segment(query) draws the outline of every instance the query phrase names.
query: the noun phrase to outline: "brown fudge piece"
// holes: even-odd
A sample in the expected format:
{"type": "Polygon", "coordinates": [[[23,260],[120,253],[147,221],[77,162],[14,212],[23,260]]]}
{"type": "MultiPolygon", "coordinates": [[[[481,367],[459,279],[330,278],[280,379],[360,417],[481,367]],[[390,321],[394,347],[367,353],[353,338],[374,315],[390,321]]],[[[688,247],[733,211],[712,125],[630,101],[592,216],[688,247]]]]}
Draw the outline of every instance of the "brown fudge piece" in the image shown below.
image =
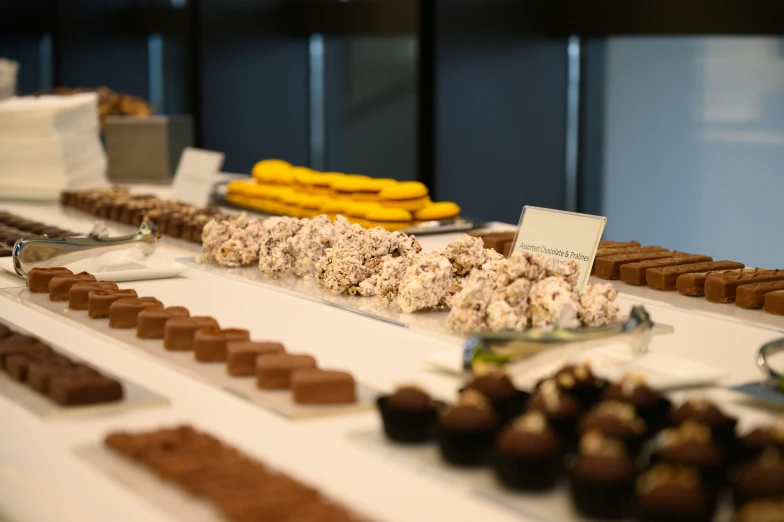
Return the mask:
{"type": "Polygon", "coordinates": [[[705,296],[708,301],[718,303],[731,303],[735,301],[737,289],[742,285],[777,281],[784,281],[784,270],[775,270],[765,271],[761,270],[754,273],[728,274],[713,274],[709,276],[705,282],[705,296]]]}
{"type": "Polygon", "coordinates": [[[29,367],[33,364],[44,361],[54,356],[54,352],[51,349],[47,350],[42,349],[40,350],[32,350],[7,356],[5,360],[5,370],[12,379],[21,382],[25,382],[27,378],[27,374],[29,367]]]}
{"type": "Polygon", "coordinates": [[[34,293],[49,293],[49,282],[54,276],[73,275],[72,271],[63,267],[53,267],[51,268],[34,268],[27,273],[26,277],[28,290],[34,293]]]}
{"type": "Polygon", "coordinates": [[[109,316],[109,308],[111,304],[120,299],[137,297],[136,291],[131,289],[123,290],[92,290],[88,295],[88,316],[91,318],[104,318],[109,316]]]}
{"type": "Polygon", "coordinates": [[[64,406],[79,406],[120,401],[124,395],[122,384],[116,380],[104,376],[92,371],[85,371],[80,368],[76,368],[51,377],[48,389],[48,396],[57,403],[64,406]]]}
{"type": "Polygon", "coordinates": [[[49,292],[49,297],[51,301],[69,301],[70,295],[70,288],[75,284],[81,282],[95,282],[96,278],[92,275],[85,272],[71,275],[58,275],[51,278],[48,284],[49,292]]]}
{"type": "Polygon", "coordinates": [[[208,327],[199,329],[195,332],[194,337],[193,348],[195,360],[202,362],[226,362],[227,358],[227,343],[234,341],[246,341],[250,339],[249,330],[232,328],[224,329],[208,327]]]}
{"type": "Polygon", "coordinates": [[[120,329],[136,328],[138,314],[143,310],[154,307],[162,307],[163,305],[160,301],[153,297],[129,297],[114,301],[109,307],[109,327],[120,329]]]}
{"type": "Polygon", "coordinates": [[[599,244],[599,248],[614,247],[626,247],[639,246],[641,242],[634,240],[627,242],[621,242],[609,240],[600,240],[599,244]]]}
{"type": "Polygon", "coordinates": [[[141,311],[137,318],[137,337],[144,339],[163,339],[165,332],[165,325],[168,320],[175,317],[189,317],[190,313],[188,309],[183,307],[151,307],[141,311]]]}
{"type": "Polygon", "coordinates": [[[304,369],[294,371],[291,376],[291,387],[294,401],[298,404],[350,404],[356,402],[355,382],[351,374],[343,371],[337,371],[317,369],[304,369]]]}
{"type": "Polygon", "coordinates": [[[114,282],[108,281],[98,281],[94,282],[83,282],[74,284],[69,291],[69,308],[75,310],[88,310],[89,294],[92,290],[105,290],[109,291],[114,290],[118,290],[118,286],[114,282]]]}
{"type": "Polygon", "coordinates": [[[673,257],[675,253],[670,251],[657,251],[655,252],[645,252],[611,255],[595,259],[594,263],[595,275],[600,278],[608,280],[610,279],[614,280],[620,278],[620,267],[625,264],[638,262],[647,260],[660,259],[668,257],[673,257]]]}
{"type": "Polygon", "coordinates": [[[33,337],[21,334],[14,334],[0,341],[0,367],[4,367],[5,358],[11,355],[13,355],[27,351],[32,346],[42,344],[39,340],[33,337]]]}
{"type": "Polygon", "coordinates": [[[766,282],[747,284],[738,287],[736,293],[736,299],[735,304],[739,307],[749,309],[759,309],[764,307],[765,294],[775,291],[784,290],[784,281],[772,281],[766,282]]]}
{"type": "Polygon", "coordinates": [[[784,315],[784,291],[776,291],[765,294],[764,298],[764,303],[763,310],[766,312],[777,315],[784,315]]]}
{"type": "Polygon", "coordinates": [[[229,375],[236,376],[251,376],[256,375],[256,362],[259,356],[273,354],[277,354],[285,352],[285,348],[282,344],[273,342],[233,341],[227,343],[227,371],[229,375]]]}
{"type": "Polygon", "coordinates": [[[705,296],[705,283],[709,276],[716,274],[730,274],[753,273],[758,271],[758,269],[745,268],[747,269],[740,269],[690,273],[679,276],[676,281],[676,289],[680,294],[692,296],[705,296]]]}
{"type": "Polygon", "coordinates": [[[27,369],[26,384],[35,390],[43,394],[47,394],[51,378],[75,366],[73,362],[66,357],[56,353],[54,356],[39,362],[31,362],[27,369]]]}
{"type": "Polygon", "coordinates": [[[678,277],[685,274],[736,269],[744,269],[744,264],[736,262],[724,260],[720,261],[693,263],[682,265],[672,266],[657,268],[651,268],[646,272],[646,276],[648,287],[653,289],[665,291],[672,291],[676,290],[676,284],[678,277]]]}
{"type": "Polygon", "coordinates": [[[685,255],[683,256],[677,256],[626,264],[622,265],[620,271],[620,279],[628,284],[642,286],[647,284],[647,271],[652,268],[655,268],[701,262],[707,262],[712,261],[712,257],[701,255],[685,255]]]}
{"type": "Polygon", "coordinates": [[[285,353],[276,355],[267,355],[259,357],[257,365],[257,386],[261,389],[286,389],[290,388],[291,382],[291,374],[296,370],[311,368],[316,368],[316,360],[312,356],[303,354],[293,354],[285,353]]]}
{"type": "Polygon", "coordinates": [[[194,334],[198,329],[208,327],[219,328],[218,322],[214,318],[207,316],[196,316],[194,317],[174,317],[170,319],[165,323],[164,332],[164,346],[166,350],[185,351],[193,350],[194,334]]]}

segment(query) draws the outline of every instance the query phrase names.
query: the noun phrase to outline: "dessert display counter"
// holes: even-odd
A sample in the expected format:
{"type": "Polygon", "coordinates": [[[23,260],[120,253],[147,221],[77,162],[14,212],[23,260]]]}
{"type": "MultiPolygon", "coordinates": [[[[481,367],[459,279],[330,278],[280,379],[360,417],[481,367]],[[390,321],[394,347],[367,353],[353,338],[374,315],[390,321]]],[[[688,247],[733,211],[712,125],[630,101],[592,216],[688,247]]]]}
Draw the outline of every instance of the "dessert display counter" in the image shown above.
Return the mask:
{"type": "MultiPolygon", "coordinates": [[[[0,395],[0,408],[5,426],[0,454],[0,520],[157,521],[194,520],[187,513],[180,515],[143,493],[149,486],[130,487],[84,455],[94,454],[109,433],[121,431],[146,432],[187,424],[320,491],[326,497],[361,517],[380,521],[491,520],[500,522],[548,520],[547,506],[523,513],[503,496],[486,492],[495,485],[478,487],[462,474],[443,467],[436,472],[416,458],[403,458],[380,442],[381,422],[376,411],[361,410],[326,416],[290,418],[210,381],[163,362],[159,354],[75,320],[45,311],[13,296],[7,289],[25,286],[22,279],[0,271],[0,322],[29,333],[125,382],[131,382],[170,401],[170,406],[131,411],[114,411],[88,417],[48,419],[34,415],[7,396],[0,395]]],[[[360,314],[208,270],[190,269],[175,278],[119,283],[120,288],[133,288],[140,295],[154,296],[165,304],[186,306],[193,315],[213,316],[220,324],[249,330],[251,339],[283,343],[289,352],[311,354],[327,367],[342,368],[378,392],[390,392],[401,383],[415,383],[437,398],[450,401],[465,383],[456,376],[438,370],[428,362],[433,356],[451,352],[458,361],[463,350],[460,336],[434,335],[369,315],[360,314]]],[[[672,326],[673,334],[652,337],[650,352],[708,364],[724,375],[709,387],[672,392],[671,398],[703,396],[718,402],[727,413],[738,416],[740,433],[760,424],[770,424],[781,412],[729,391],[727,387],[761,379],[754,359],[759,346],[783,335],[784,319],[750,322],[740,315],[733,318],[668,301],[666,295],[626,295],[624,285],[618,285],[622,313],[641,301],[656,322],[672,326]]],[[[0,203],[0,209],[74,231],[90,231],[94,218],[55,206],[0,203]]],[[[191,244],[163,239],[156,255],[173,260],[192,257],[199,252],[191,244]]],[[[440,248],[457,238],[457,234],[419,238],[424,251],[440,248]]],[[[114,235],[127,234],[129,229],[109,224],[114,235]]],[[[563,520],[564,512],[553,511],[551,520],[563,520]]]]}

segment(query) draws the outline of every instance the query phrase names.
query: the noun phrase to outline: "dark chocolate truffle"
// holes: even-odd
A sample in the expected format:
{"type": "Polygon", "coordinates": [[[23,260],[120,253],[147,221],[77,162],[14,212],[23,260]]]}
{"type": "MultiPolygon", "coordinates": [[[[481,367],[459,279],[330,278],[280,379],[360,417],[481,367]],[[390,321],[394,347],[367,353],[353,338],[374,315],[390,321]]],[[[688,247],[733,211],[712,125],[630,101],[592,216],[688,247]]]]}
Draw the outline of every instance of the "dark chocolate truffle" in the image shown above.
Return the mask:
{"type": "Polygon", "coordinates": [[[739,447],[742,459],[746,460],[757,457],[765,450],[770,447],[775,447],[784,454],[784,420],[781,420],[774,425],[758,427],[741,437],[739,441],[739,447]]]}
{"type": "Polygon", "coordinates": [[[577,422],[582,412],[580,404],[576,398],[560,389],[554,380],[548,380],[541,383],[526,404],[526,410],[542,412],[558,435],[562,443],[568,448],[575,447],[577,440],[577,422]]]}
{"type": "Polygon", "coordinates": [[[732,452],[736,450],[737,442],[735,431],[737,420],[726,415],[713,403],[707,400],[701,399],[691,399],[686,401],[671,412],[670,418],[673,424],[678,425],[688,420],[694,420],[707,426],[712,430],[714,439],[724,447],[727,451],[732,452]]]}
{"type": "Polygon", "coordinates": [[[449,408],[438,419],[438,436],[440,452],[445,461],[454,465],[463,466],[479,466],[488,462],[499,421],[488,400],[479,392],[469,389],[462,393],[458,404],[449,408]]]}
{"type": "Polygon", "coordinates": [[[603,399],[628,403],[634,407],[638,414],[646,423],[650,433],[658,432],[668,424],[668,415],[672,405],[669,400],[661,396],[645,384],[644,378],[630,375],[622,378],[619,382],[608,384],[603,395],[603,399]]]}
{"type": "Polygon", "coordinates": [[[758,500],[750,502],[741,507],[738,513],[737,522],[784,522],[784,498],[777,500],[758,500]]]}
{"type": "Polygon", "coordinates": [[[602,519],[615,519],[622,518],[628,514],[634,487],[634,483],[637,471],[633,460],[629,455],[624,444],[614,439],[607,438],[598,431],[589,431],[580,440],[579,454],[570,471],[569,489],[572,502],[576,510],[584,516],[602,519]]]}
{"type": "Polygon", "coordinates": [[[705,483],[712,487],[718,487],[726,482],[726,461],[723,448],[712,439],[712,431],[706,426],[690,420],[677,427],[666,430],[660,436],[660,447],[653,455],[654,460],[676,465],[681,465],[695,468],[700,472],[705,483]]]}
{"type": "Polygon", "coordinates": [[[636,488],[637,517],[640,522],[659,522],[666,521],[689,522],[712,522],[716,507],[716,498],[712,491],[703,483],[698,471],[688,467],[659,463],[638,478],[636,488]]]}
{"type": "Polygon", "coordinates": [[[390,439],[397,442],[410,443],[418,443],[430,440],[434,437],[438,410],[438,404],[424,391],[417,387],[411,386],[404,386],[399,388],[391,395],[378,397],[377,406],[381,415],[385,434],[390,439]]]}
{"type": "Polygon", "coordinates": [[[607,384],[605,380],[594,375],[588,362],[578,365],[566,365],[556,372],[553,377],[560,388],[574,396],[581,404],[582,408],[587,410],[600,400],[602,394],[607,384]]]}
{"type": "Polygon", "coordinates": [[[493,467],[500,482],[509,488],[521,490],[548,490],[554,486],[562,472],[562,448],[557,435],[548,424],[546,418],[541,412],[531,411],[513,420],[501,433],[495,443],[495,450],[493,458],[493,467]]]}
{"type": "Polygon", "coordinates": [[[492,371],[483,372],[476,374],[466,388],[478,391],[489,399],[494,409],[498,414],[503,422],[519,415],[525,402],[528,398],[528,394],[516,388],[506,373],[501,370],[490,370],[492,371]]]}
{"type": "Polygon", "coordinates": [[[740,467],[733,483],[733,489],[736,505],[741,506],[750,501],[761,499],[784,499],[784,458],[777,448],[770,447],[757,458],[749,461],[740,467]]]}
{"type": "Polygon", "coordinates": [[[597,430],[607,437],[619,440],[624,443],[631,454],[636,454],[640,449],[646,434],[646,424],[637,414],[631,405],[615,401],[604,401],[598,404],[583,416],[579,423],[579,434],[583,435],[592,430],[597,430]]]}

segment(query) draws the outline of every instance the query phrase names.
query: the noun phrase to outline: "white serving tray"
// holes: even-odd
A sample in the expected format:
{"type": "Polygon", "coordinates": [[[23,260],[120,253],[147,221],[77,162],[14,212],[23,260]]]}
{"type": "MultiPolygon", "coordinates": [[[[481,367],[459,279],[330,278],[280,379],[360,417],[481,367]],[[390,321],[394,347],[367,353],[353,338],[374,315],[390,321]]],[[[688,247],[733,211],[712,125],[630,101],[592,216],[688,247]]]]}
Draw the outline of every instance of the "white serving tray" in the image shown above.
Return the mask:
{"type": "MultiPolygon", "coordinates": [[[[540,363],[534,358],[514,363],[507,367],[510,376],[518,387],[525,389],[531,388],[540,380],[552,374],[565,363],[590,362],[595,373],[604,378],[615,381],[625,374],[639,374],[644,375],[649,386],[658,391],[664,391],[688,387],[713,385],[717,381],[726,376],[726,372],[704,363],[652,351],[638,355],[632,354],[627,345],[621,342],[609,340],[606,345],[580,352],[565,359],[540,363]]],[[[426,362],[440,371],[455,375],[462,375],[462,353],[458,350],[450,350],[433,353],[425,358],[426,362]]]]}
{"type": "MultiPolygon", "coordinates": [[[[414,445],[396,444],[388,441],[380,429],[376,431],[350,433],[349,438],[357,446],[396,466],[448,485],[455,490],[456,494],[476,496],[529,522],[577,522],[590,520],[580,516],[572,507],[568,497],[566,478],[552,491],[543,493],[528,493],[516,492],[506,489],[499,484],[490,468],[466,469],[450,466],[441,460],[436,444],[414,445]]],[[[722,506],[713,522],[731,522],[733,518],[729,506],[722,506]]],[[[626,519],[619,522],[630,522],[626,519]]],[[[602,520],[590,519],[595,522],[602,520]]]]}
{"type": "Polygon", "coordinates": [[[357,402],[350,405],[297,405],[288,390],[261,390],[257,388],[253,377],[229,377],[224,363],[201,363],[194,360],[193,352],[169,351],[164,349],[162,340],[149,340],[137,338],[135,329],[115,329],[108,327],[108,319],[90,319],[85,311],[68,310],[67,303],[50,301],[47,294],[31,293],[25,288],[8,288],[0,291],[0,296],[10,299],[40,311],[70,324],[75,324],[92,333],[103,337],[113,344],[138,353],[140,352],[155,360],[164,362],[176,370],[214,386],[258,406],[275,412],[290,418],[298,419],[363,411],[373,408],[379,392],[362,383],[356,385],[357,402]]]}
{"type": "MultiPolygon", "coordinates": [[[[94,274],[98,280],[105,280],[117,282],[145,280],[169,278],[174,277],[184,272],[188,267],[171,259],[160,257],[141,257],[137,252],[131,250],[120,252],[111,252],[101,256],[73,263],[65,266],[75,273],[84,271],[94,274]]],[[[21,278],[14,269],[11,257],[0,258],[0,268],[11,274],[21,278]]]]}

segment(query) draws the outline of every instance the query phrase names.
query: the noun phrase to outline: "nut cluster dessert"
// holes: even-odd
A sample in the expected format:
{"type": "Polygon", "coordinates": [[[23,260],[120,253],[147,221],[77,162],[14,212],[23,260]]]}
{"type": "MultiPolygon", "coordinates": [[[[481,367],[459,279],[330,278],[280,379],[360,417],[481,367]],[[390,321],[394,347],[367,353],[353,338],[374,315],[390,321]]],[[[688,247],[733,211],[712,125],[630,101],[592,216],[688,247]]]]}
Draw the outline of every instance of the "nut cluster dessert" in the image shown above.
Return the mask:
{"type": "MultiPolygon", "coordinates": [[[[287,353],[282,343],[251,340],[249,330],[236,328],[222,328],[215,318],[207,316],[192,316],[187,308],[179,306],[165,307],[162,302],[152,296],[140,297],[134,289],[119,289],[115,283],[108,281],[98,281],[94,275],[84,272],[76,274],[64,267],[33,268],[27,275],[27,288],[32,293],[47,293],[51,301],[67,303],[70,311],[85,311],[92,320],[108,319],[109,328],[135,330],[138,338],[161,340],[164,349],[171,351],[190,351],[198,363],[226,363],[226,372],[233,377],[255,377],[259,390],[281,390],[290,393],[295,405],[328,405],[353,404],[357,402],[356,382],[349,372],[319,367],[311,355],[287,353]]],[[[35,339],[22,336],[23,340],[10,337],[14,347],[3,348],[5,341],[0,340],[0,364],[4,364],[5,356],[27,348],[35,339]]],[[[31,351],[29,356],[48,355],[49,348],[31,351]]],[[[5,333],[0,329],[0,339],[5,333]]]]}
{"type": "Polygon", "coordinates": [[[63,407],[76,407],[121,401],[125,397],[122,383],[99,372],[86,364],[74,361],[52,349],[52,347],[32,336],[14,332],[0,323],[0,366],[9,378],[25,385],[63,407]]]}
{"type": "Polygon", "coordinates": [[[239,216],[217,216],[204,226],[202,241],[204,259],[229,267],[249,266],[257,262],[261,272],[271,276],[293,275],[311,278],[331,293],[375,297],[378,305],[409,313],[432,309],[449,309],[448,325],[457,333],[468,334],[483,330],[521,330],[558,324],[563,327],[604,325],[620,319],[616,292],[610,284],[589,285],[582,294],[577,293],[578,265],[572,260],[560,263],[541,254],[516,253],[507,259],[495,250],[486,248],[481,237],[463,235],[441,249],[425,252],[414,236],[378,227],[367,229],[338,215],[332,220],[326,214],[308,218],[276,217],[261,221],[243,214],[239,216]]]}
{"type": "Polygon", "coordinates": [[[167,483],[208,501],[228,520],[235,522],[248,522],[266,520],[296,521],[353,522],[363,519],[332,501],[322,493],[290,476],[274,470],[214,437],[185,425],[172,428],[139,433],[115,432],[105,437],[104,444],[112,451],[146,468],[167,483]]]}
{"type": "Polygon", "coordinates": [[[149,221],[155,224],[161,234],[197,243],[201,242],[203,228],[208,221],[219,214],[217,210],[204,208],[163,199],[153,195],[135,195],[120,187],[113,187],[108,189],[63,191],[60,198],[61,205],[88,212],[101,218],[137,227],[145,221],[149,221]]]}

